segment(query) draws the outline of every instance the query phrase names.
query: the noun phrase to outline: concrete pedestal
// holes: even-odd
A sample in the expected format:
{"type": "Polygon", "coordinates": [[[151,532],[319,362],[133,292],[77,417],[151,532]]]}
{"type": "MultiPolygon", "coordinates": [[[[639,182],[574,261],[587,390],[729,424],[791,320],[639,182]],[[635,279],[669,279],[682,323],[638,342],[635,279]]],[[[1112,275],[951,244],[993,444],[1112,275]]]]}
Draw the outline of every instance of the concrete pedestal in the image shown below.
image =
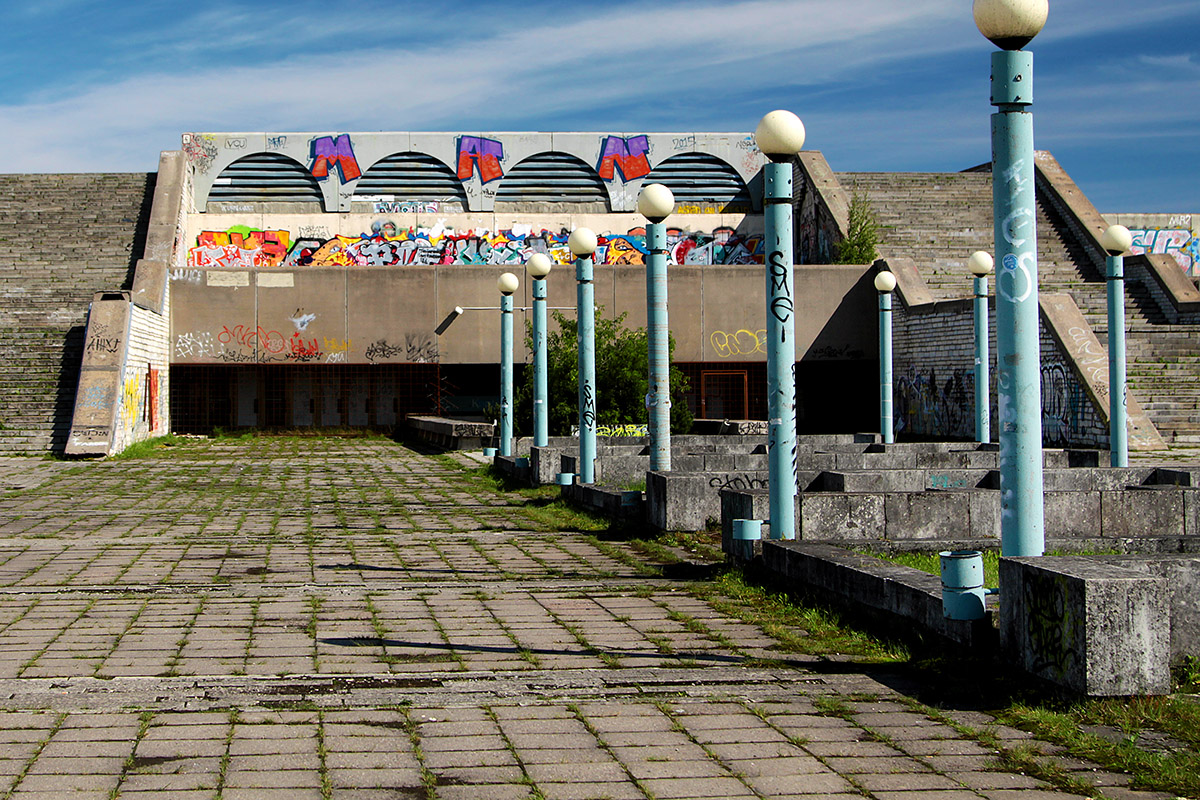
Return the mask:
{"type": "Polygon", "coordinates": [[[1001,558],[1000,567],[1000,645],[1011,662],[1032,674],[1087,696],[1116,696],[1142,694],[1163,694],[1170,691],[1170,608],[1166,580],[1086,557],[1001,558]]]}

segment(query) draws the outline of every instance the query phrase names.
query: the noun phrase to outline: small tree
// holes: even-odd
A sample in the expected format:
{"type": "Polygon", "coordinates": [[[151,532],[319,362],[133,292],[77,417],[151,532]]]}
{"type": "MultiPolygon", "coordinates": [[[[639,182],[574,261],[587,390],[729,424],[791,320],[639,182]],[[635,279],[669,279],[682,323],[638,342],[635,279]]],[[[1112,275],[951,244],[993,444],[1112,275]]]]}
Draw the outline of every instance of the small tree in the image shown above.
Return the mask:
{"type": "MultiPolygon", "coordinates": [[[[630,329],[624,326],[625,314],[612,318],[605,318],[602,307],[597,307],[595,318],[595,364],[597,395],[597,425],[648,424],[648,416],[644,401],[648,390],[648,338],[645,328],[630,329]]],[[[551,435],[568,435],[578,419],[578,366],[577,321],[556,311],[552,314],[559,328],[547,335],[548,425],[551,435]]],[[[688,388],[687,378],[678,368],[670,366],[671,430],[680,434],[690,430],[693,418],[684,396],[688,388]]],[[[533,392],[533,369],[527,369],[517,397],[517,406],[521,409],[531,409],[533,392]]],[[[674,337],[669,337],[669,353],[673,354],[675,346],[674,337]]],[[[519,415],[523,429],[529,425],[522,411],[519,415]]],[[[532,334],[527,333],[527,347],[533,349],[532,334]]]]}
{"type": "Polygon", "coordinates": [[[849,208],[849,221],[847,235],[843,240],[835,244],[834,253],[834,262],[840,264],[872,264],[878,257],[878,220],[867,196],[855,191],[852,196],[849,208]]]}

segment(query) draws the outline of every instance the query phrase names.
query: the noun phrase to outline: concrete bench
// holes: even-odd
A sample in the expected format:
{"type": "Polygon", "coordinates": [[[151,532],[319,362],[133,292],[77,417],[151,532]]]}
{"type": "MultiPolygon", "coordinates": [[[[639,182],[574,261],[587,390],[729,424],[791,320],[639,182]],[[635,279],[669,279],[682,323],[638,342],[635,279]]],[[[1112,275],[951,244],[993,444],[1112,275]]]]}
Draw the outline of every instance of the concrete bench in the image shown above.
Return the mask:
{"type": "Polygon", "coordinates": [[[1006,558],[1000,560],[1000,637],[1002,652],[1025,671],[1088,697],[1169,693],[1170,689],[1170,606],[1166,579],[1085,556],[1066,557],[1006,558]]]}

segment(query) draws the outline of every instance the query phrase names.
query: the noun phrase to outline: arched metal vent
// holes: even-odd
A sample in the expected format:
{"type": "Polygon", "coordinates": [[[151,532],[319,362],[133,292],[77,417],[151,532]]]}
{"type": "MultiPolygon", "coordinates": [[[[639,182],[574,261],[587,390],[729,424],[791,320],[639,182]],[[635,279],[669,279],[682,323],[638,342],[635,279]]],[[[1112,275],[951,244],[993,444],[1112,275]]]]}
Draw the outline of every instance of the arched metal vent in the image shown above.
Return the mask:
{"type": "Polygon", "coordinates": [[[240,159],[227,166],[214,181],[207,201],[274,202],[323,202],[323,197],[320,186],[310,172],[292,158],[276,153],[255,153],[240,159]]]}
{"type": "Polygon", "coordinates": [[[529,157],[512,167],[501,180],[496,197],[496,202],[533,203],[607,203],[608,197],[606,189],[595,169],[576,157],[566,153],[546,152],[529,157]]]}
{"type": "Polygon", "coordinates": [[[466,195],[453,170],[434,157],[422,153],[407,152],[390,155],[370,167],[356,184],[355,195],[393,195],[402,200],[456,200],[466,203],[466,195]]]}
{"type": "Polygon", "coordinates": [[[645,184],[660,183],[670,188],[678,205],[702,203],[726,205],[730,204],[750,206],[751,197],[747,186],[735,169],[720,159],[707,154],[695,153],[685,153],[671,157],[653,168],[644,180],[645,184]]]}

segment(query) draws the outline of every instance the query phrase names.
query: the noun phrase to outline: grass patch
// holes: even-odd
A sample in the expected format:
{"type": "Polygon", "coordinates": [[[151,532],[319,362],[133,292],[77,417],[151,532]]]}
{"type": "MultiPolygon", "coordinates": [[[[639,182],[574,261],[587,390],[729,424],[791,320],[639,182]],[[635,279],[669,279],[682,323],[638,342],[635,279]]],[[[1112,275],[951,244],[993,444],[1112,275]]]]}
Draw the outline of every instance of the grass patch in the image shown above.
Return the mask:
{"type": "Polygon", "coordinates": [[[1177,697],[1153,697],[1110,698],[1066,704],[1015,704],[1000,712],[1000,719],[1066,749],[1070,755],[1092,761],[1106,768],[1132,774],[1134,788],[1155,790],[1186,797],[1200,797],[1200,705],[1177,697]]]}
{"type": "Polygon", "coordinates": [[[187,440],[174,434],[169,434],[144,440],[132,444],[120,452],[109,456],[109,460],[124,460],[144,458],[154,455],[161,455],[160,451],[166,448],[176,447],[185,444],[187,440]]]}
{"type": "Polygon", "coordinates": [[[824,656],[848,656],[857,661],[869,663],[901,662],[908,659],[909,653],[904,646],[871,636],[848,626],[836,613],[804,603],[787,592],[768,589],[748,582],[741,570],[728,570],[710,582],[695,585],[693,592],[709,602],[718,610],[757,626],[780,643],[780,648],[787,652],[824,656]]]}

